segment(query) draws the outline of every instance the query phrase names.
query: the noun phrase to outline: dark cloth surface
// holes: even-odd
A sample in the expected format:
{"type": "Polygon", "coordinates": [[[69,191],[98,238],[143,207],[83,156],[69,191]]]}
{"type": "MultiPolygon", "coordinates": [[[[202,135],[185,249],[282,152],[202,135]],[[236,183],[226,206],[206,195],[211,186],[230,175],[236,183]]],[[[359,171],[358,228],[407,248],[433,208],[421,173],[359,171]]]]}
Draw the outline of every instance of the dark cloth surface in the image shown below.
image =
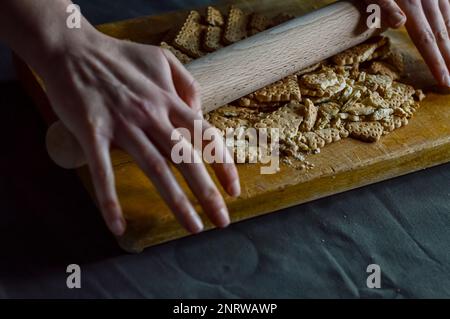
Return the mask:
{"type": "MultiPolygon", "coordinates": [[[[397,298],[426,297],[450,297],[450,164],[444,165],[327,198],[233,225],[226,230],[212,231],[148,249],[140,255],[130,255],[122,252],[104,226],[99,214],[74,173],[56,168],[47,157],[44,146],[45,128],[32,104],[17,82],[11,80],[0,83],[0,144],[3,148],[0,164],[0,298],[131,298],[135,297],[208,298],[374,297],[397,298]],[[73,263],[80,264],[82,272],[82,289],[69,290],[66,286],[66,266],[73,263]],[[366,285],[368,264],[378,264],[381,268],[381,289],[369,289],[366,285]]],[[[157,1],[131,0],[125,1],[79,0],[83,12],[94,24],[198,5],[207,1],[157,1]]],[[[0,66],[3,78],[11,78],[10,64],[6,62],[8,54],[2,50],[0,66]]]]}

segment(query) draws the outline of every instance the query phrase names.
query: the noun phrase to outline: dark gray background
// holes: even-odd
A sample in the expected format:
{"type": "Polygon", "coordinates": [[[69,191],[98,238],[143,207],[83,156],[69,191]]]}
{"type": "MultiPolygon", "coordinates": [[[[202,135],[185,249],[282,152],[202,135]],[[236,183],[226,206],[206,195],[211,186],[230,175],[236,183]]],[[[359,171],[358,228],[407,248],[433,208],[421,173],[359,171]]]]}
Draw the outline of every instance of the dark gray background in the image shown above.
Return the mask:
{"type": "MultiPolygon", "coordinates": [[[[445,165],[285,210],[270,215],[234,225],[225,230],[209,232],[149,249],[139,255],[129,255],[122,252],[106,229],[96,209],[73,172],[58,169],[48,159],[44,149],[44,126],[31,102],[14,78],[7,51],[0,48],[0,144],[3,150],[0,161],[0,297],[23,298],[111,298],[124,297],[219,298],[375,297],[399,298],[422,297],[450,297],[450,164],[445,165]],[[72,262],[82,266],[82,289],[70,290],[66,288],[66,266],[72,262]],[[372,263],[380,264],[382,271],[382,289],[371,290],[366,287],[366,267],[372,263]]],[[[209,1],[79,0],[83,12],[92,23],[100,23],[204,4],[209,1]]]]}

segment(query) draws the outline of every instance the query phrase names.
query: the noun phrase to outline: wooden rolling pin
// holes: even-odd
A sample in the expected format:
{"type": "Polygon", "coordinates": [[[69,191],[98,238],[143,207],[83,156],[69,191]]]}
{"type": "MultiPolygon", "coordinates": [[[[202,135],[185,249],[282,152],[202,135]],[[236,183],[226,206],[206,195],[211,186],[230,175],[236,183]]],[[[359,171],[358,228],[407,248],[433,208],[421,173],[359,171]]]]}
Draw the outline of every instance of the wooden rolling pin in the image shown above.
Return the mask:
{"type": "MultiPolygon", "coordinates": [[[[353,1],[340,1],[304,16],[297,18],[196,60],[186,66],[201,86],[202,106],[204,114],[307,67],[363,42],[372,36],[380,33],[381,29],[369,29],[366,24],[365,8],[353,1]]],[[[57,122],[49,128],[47,135],[47,147],[50,157],[59,165],[65,168],[76,168],[85,164],[84,156],[79,145],[73,136],[61,123],[57,122]]]]}

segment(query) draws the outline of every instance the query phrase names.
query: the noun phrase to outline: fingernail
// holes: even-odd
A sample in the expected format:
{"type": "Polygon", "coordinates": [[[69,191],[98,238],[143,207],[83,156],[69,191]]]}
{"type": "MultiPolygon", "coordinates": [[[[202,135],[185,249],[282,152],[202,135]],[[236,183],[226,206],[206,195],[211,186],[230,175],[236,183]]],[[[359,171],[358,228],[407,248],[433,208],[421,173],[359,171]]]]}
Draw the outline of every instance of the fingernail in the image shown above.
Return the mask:
{"type": "Polygon", "coordinates": [[[398,28],[402,26],[406,23],[406,17],[404,14],[400,13],[395,13],[391,18],[391,22],[393,27],[398,28]]]}
{"type": "Polygon", "coordinates": [[[450,77],[449,75],[445,75],[443,78],[443,83],[441,83],[447,87],[450,87],[450,77]]]}
{"type": "Polygon", "coordinates": [[[229,188],[229,194],[234,197],[238,197],[240,195],[241,191],[241,189],[240,184],[238,180],[235,180],[231,185],[229,188]]]}
{"type": "Polygon", "coordinates": [[[191,216],[193,216],[192,221],[193,219],[193,224],[190,230],[191,233],[196,234],[197,234],[203,231],[204,227],[203,223],[201,219],[197,213],[196,213],[191,216]]]}
{"type": "Polygon", "coordinates": [[[230,223],[230,219],[229,214],[227,209],[223,208],[219,211],[218,222],[218,226],[222,228],[223,228],[227,227],[230,223]]]}
{"type": "Polygon", "coordinates": [[[111,231],[114,235],[119,236],[123,235],[123,234],[125,231],[125,226],[124,221],[120,219],[117,219],[111,223],[110,228],[111,231]]]}

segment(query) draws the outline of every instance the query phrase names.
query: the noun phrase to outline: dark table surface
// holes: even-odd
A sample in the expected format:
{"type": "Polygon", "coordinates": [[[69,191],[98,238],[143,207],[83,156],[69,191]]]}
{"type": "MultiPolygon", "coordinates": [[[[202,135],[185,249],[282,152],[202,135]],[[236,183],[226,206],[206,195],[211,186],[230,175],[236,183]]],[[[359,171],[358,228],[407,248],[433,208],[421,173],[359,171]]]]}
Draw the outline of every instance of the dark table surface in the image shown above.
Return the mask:
{"type": "MultiPolygon", "coordinates": [[[[30,100],[14,78],[8,51],[0,47],[0,144],[3,150],[0,161],[0,298],[112,298],[121,297],[222,298],[247,297],[251,298],[330,297],[450,297],[450,164],[440,166],[233,225],[225,230],[208,232],[148,249],[140,255],[130,255],[122,252],[106,229],[95,207],[73,172],[61,170],[50,162],[44,148],[45,128],[30,100]],[[66,287],[66,266],[73,263],[81,265],[83,288],[71,290],[66,287]],[[366,285],[368,264],[378,264],[381,268],[381,289],[369,289],[366,285]]],[[[166,1],[132,0],[125,1],[79,0],[83,13],[95,24],[205,4],[209,1],[166,1]]]]}

